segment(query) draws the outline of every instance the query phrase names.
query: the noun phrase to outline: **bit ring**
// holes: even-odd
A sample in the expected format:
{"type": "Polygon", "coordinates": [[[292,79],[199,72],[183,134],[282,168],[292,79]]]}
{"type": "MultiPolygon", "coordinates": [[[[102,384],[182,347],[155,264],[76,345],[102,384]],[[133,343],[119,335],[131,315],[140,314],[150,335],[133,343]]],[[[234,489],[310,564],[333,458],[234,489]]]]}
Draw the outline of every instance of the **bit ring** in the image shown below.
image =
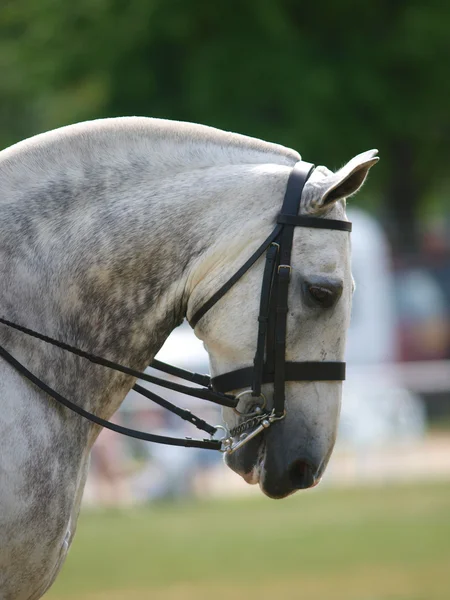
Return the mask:
{"type": "Polygon", "coordinates": [[[217,438],[215,438],[219,440],[217,441],[223,441],[228,438],[231,437],[227,428],[221,425],[215,425],[216,432],[220,430],[221,431],[223,432],[223,437],[217,438]]]}
{"type": "MultiPolygon", "coordinates": [[[[259,393],[261,394],[255,398],[259,398],[262,400],[262,404],[258,404],[253,411],[247,412],[242,412],[237,409],[237,407],[234,407],[233,410],[239,417],[246,418],[256,416],[261,414],[265,408],[267,403],[266,397],[263,393],[259,393]]],[[[239,399],[247,395],[251,395],[253,390],[249,389],[241,392],[235,396],[239,402],[239,399]]]]}

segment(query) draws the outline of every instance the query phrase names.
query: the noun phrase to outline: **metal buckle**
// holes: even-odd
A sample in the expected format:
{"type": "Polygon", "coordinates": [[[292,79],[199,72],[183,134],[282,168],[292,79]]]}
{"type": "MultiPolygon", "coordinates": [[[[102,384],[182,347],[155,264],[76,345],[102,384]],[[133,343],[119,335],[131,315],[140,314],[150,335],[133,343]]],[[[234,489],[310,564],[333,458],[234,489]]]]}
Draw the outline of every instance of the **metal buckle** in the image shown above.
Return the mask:
{"type": "Polygon", "coordinates": [[[280,269],[288,269],[289,271],[289,277],[290,277],[292,270],[292,269],[291,265],[280,264],[279,266],[278,264],[278,268],[277,271],[279,275],[280,273],[280,269]]]}

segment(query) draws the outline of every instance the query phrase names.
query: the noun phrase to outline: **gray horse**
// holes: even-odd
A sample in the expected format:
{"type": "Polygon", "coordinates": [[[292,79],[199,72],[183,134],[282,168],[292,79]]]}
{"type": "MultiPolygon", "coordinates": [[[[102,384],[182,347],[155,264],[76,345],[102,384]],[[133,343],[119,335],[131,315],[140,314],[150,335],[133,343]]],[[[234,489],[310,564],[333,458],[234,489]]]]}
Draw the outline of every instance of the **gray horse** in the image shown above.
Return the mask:
{"type": "MultiPolygon", "coordinates": [[[[135,369],[145,369],[174,327],[191,315],[241,266],[273,228],[291,169],[300,157],[295,151],[277,145],[197,125],[142,118],[118,118],[78,124],[31,138],[0,153],[0,316],[135,369]]],[[[100,429],[57,404],[0,359],[0,600],[35,600],[43,595],[58,573],[74,535],[91,449],[100,429]]],[[[286,419],[227,459],[229,466],[251,483],[258,482],[266,495],[279,498],[318,483],[333,449],[340,407],[341,382],[290,382],[286,386],[288,412],[286,419]],[[300,465],[309,464],[312,476],[306,479],[300,465]]],[[[289,300],[287,360],[342,361],[350,313],[352,290],[349,235],[338,231],[302,228],[295,231],[292,259],[293,273],[289,300]],[[319,281],[323,293],[313,294],[311,284],[319,281]]],[[[0,324],[0,344],[50,386],[93,413],[109,419],[134,383],[133,378],[93,364],[0,324]]],[[[256,324],[263,264],[260,260],[201,320],[194,331],[207,348],[214,376],[252,363],[256,340],[256,324]]],[[[320,166],[303,189],[301,213],[345,220],[345,198],[359,189],[376,158],[374,150],[355,157],[335,174],[320,166]]],[[[233,411],[226,409],[223,417],[230,428],[238,422],[233,411]]],[[[263,388],[269,399],[271,385],[263,388]]]]}

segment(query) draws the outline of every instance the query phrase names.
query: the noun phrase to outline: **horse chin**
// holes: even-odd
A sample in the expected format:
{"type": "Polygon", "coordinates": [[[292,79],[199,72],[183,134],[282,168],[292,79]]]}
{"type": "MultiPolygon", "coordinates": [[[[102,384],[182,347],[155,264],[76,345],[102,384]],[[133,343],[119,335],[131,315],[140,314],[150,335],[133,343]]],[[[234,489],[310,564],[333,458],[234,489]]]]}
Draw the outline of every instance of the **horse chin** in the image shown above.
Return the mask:
{"type": "Polygon", "coordinates": [[[225,455],[225,462],[227,466],[243,478],[246,483],[253,485],[260,483],[260,477],[263,470],[265,451],[265,445],[264,440],[255,438],[234,453],[229,455],[225,455]]]}
{"type": "Polygon", "coordinates": [[[225,459],[226,465],[243,478],[245,482],[251,485],[259,484],[261,491],[268,497],[272,499],[281,499],[292,494],[295,490],[285,494],[276,493],[268,486],[266,486],[265,468],[265,444],[263,440],[256,442],[256,440],[250,447],[250,443],[231,455],[226,455],[225,459]]]}

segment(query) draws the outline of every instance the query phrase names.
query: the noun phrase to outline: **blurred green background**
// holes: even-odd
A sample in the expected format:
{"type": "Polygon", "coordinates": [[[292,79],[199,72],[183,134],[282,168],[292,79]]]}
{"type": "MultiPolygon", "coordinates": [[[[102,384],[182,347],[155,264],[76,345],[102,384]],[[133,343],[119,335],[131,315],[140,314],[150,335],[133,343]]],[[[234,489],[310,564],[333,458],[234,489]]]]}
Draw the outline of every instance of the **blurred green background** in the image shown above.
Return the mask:
{"type": "Polygon", "coordinates": [[[261,497],[163,505],[131,511],[90,513],[81,518],[77,538],[61,576],[48,596],[49,600],[143,600],[147,598],[162,600],[227,600],[231,598],[251,600],[331,600],[447,600],[450,596],[450,530],[449,505],[450,483],[433,485],[376,487],[346,490],[319,489],[301,493],[279,503],[261,497]]]}
{"type": "MultiPolygon", "coordinates": [[[[198,122],[280,143],[298,150],[305,160],[337,168],[357,153],[378,147],[381,159],[363,194],[351,204],[362,203],[384,224],[396,263],[421,262],[430,227],[438,227],[445,239],[450,239],[450,109],[450,3],[442,0],[378,1],[222,0],[2,0],[0,14],[0,147],[5,147],[31,135],[82,120],[127,115],[140,115],[198,122]]],[[[448,481],[430,483],[419,478],[415,483],[337,489],[321,487],[276,504],[256,495],[243,499],[189,500],[130,509],[85,511],[65,568],[47,597],[51,599],[119,600],[217,598],[334,600],[442,600],[450,598],[450,489],[448,481]]],[[[438,255],[447,257],[439,278],[449,290],[449,244],[438,255]]],[[[450,350],[449,345],[433,358],[450,358],[450,350]]],[[[422,357],[404,352],[407,360],[422,357]]]]}
{"type": "Polygon", "coordinates": [[[32,134],[82,120],[108,116],[143,115],[198,122],[278,142],[298,150],[306,160],[336,167],[363,150],[378,147],[382,160],[370,185],[373,204],[388,224],[393,242],[400,251],[414,251],[418,243],[419,221],[448,209],[450,113],[449,109],[450,3],[440,0],[380,0],[368,3],[351,0],[312,2],[295,0],[142,0],[3,0],[0,15],[0,145],[4,147],[32,134]]]}

